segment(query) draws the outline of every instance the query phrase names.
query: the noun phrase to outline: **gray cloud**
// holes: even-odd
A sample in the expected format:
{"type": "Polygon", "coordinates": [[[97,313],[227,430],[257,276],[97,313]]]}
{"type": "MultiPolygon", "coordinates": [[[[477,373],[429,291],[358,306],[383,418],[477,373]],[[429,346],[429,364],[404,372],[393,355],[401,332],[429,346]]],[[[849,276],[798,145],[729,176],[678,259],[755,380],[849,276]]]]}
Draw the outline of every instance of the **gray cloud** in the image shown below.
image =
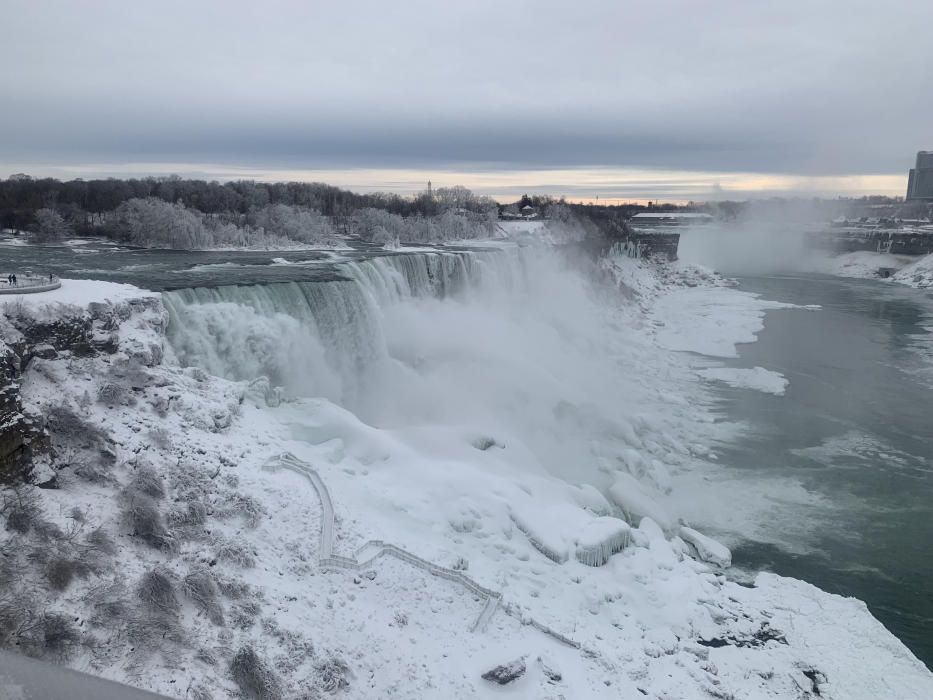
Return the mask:
{"type": "Polygon", "coordinates": [[[904,172],[917,148],[933,146],[933,45],[920,34],[933,22],[933,4],[918,2],[672,2],[405,2],[162,2],[152,3],[1,0],[6,70],[0,72],[0,163],[178,162],[238,164],[255,167],[329,168],[358,167],[537,169],[596,166],[819,175],[904,172]]]}

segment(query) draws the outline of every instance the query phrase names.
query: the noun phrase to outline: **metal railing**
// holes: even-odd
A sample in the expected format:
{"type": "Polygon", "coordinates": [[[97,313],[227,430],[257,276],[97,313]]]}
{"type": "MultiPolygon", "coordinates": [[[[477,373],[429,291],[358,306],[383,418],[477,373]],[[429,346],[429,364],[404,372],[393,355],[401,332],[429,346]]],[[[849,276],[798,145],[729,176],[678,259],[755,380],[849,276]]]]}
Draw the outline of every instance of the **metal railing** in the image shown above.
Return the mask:
{"type": "Polygon", "coordinates": [[[0,278],[0,294],[22,294],[35,293],[54,290],[61,287],[61,280],[57,277],[53,275],[47,276],[23,275],[17,275],[16,284],[12,283],[7,277],[0,278]]]}
{"type": "Polygon", "coordinates": [[[327,488],[317,471],[310,465],[287,451],[271,457],[262,468],[272,472],[282,467],[304,476],[311,484],[317,494],[322,507],[319,553],[319,565],[324,568],[358,571],[369,567],[380,557],[391,556],[425,572],[463,586],[477,597],[486,599],[483,607],[469,628],[471,632],[482,632],[498,609],[523,623],[533,627],[561,643],[576,649],[582,648],[580,643],[527,615],[516,606],[503,603],[502,593],[483,586],[461,571],[437,565],[393,544],[378,540],[370,540],[361,545],[352,556],[334,555],[334,516],[333,503],[327,488]]]}

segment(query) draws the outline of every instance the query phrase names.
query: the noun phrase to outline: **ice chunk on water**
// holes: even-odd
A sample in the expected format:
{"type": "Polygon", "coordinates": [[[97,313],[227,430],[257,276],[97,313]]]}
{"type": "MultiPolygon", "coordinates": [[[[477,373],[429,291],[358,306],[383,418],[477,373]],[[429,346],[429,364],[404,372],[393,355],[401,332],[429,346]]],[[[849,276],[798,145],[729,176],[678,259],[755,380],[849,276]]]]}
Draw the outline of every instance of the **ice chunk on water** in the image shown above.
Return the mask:
{"type": "Polygon", "coordinates": [[[731,566],[731,553],[729,549],[720,543],[688,527],[681,527],[680,532],[680,537],[695,549],[699,558],[703,560],[724,568],[731,566]]]}
{"type": "Polygon", "coordinates": [[[578,561],[589,566],[602,566],[608,561],[612,554],[619,552],[631,541],[631,529],[629,525],[620,519],[611,517],[599,517],[587,522],[577,539],[577,548],[575,554],[578,561]]]}

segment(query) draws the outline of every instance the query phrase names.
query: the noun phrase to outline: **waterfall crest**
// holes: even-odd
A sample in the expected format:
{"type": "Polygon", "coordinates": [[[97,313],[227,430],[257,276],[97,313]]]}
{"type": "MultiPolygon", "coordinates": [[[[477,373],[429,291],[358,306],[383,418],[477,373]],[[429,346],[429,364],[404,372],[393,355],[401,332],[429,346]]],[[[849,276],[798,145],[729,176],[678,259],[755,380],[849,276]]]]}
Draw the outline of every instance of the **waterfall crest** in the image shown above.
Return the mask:
{"type": "Polygon", "coordinates": [[[371,381],[389,358],[383,326],[385,310],[392,305],[418,298],[444,299],[477,292],[485,283],[509,289],[519,275],[521,256],[515,251],[493,250],[488,251],[424,252],[382,256],[341,264],[337,271],[344,279],[324,281],[182,289],[163,294],[171,319],[168,337],[180,363],[198,366],[213,374],[235,380],[250,380],[263,375],[294,396],[322,396],[352,407],[358,403],[362,383],[371,381]]]}

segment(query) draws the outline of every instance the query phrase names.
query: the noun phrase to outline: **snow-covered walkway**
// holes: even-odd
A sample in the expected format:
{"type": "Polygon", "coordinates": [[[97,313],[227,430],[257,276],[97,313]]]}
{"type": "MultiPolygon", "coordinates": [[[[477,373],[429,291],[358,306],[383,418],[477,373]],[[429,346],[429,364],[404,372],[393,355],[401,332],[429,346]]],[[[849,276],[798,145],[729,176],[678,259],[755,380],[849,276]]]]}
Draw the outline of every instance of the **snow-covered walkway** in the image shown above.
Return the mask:
{"type": "Polygon", "coordinates": [[[536,620],[521,614],[513,607],[502,604],[502,593],[483,586],[459,571],[434,564],[398,546],[379,540],[369,540],[357,549],[351,557],[334,554],[334,510],[329,491],[318,473],[308,464],[287,451],[269,459],[262,469],[273,471],[284,468],[304,476],[311,484],[318,496],[322,507],[319,553],[319,565],[323,568],[334,568],[355,571],[369,569],[378,558],[386,555],[391,556],[433,575],[459,584],[486,601],[481,611],[470,627],[471,632],[482,632],[498,609],[541,631],[561,643],[577,649],[581,647],[579,643],[536,620]]]}

